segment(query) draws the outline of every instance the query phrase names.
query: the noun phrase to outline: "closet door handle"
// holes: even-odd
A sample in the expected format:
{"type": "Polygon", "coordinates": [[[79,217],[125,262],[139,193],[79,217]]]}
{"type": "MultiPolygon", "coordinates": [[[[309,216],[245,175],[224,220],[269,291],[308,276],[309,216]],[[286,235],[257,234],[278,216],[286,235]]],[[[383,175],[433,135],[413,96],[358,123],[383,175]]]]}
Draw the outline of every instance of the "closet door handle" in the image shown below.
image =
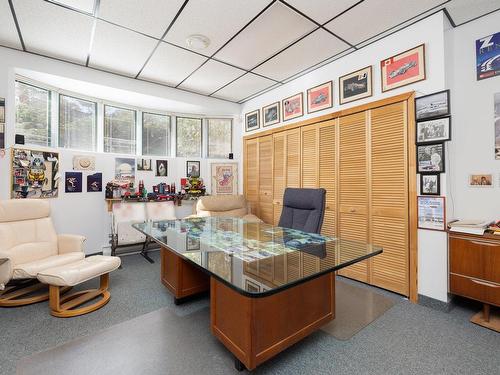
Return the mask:
{"type": "Polygon", "coordinates": [[[477,284],[494,288],[500,288],[500,285],[497,285],[487,282],[474,279],[471,279],[471,281],[477,284]]]}
{"type": "Polygon", "coordinates": [[[354,208],[352,208],[348,211],[351,213],[355,213],[356,211],[356,209],[354,208]]]}

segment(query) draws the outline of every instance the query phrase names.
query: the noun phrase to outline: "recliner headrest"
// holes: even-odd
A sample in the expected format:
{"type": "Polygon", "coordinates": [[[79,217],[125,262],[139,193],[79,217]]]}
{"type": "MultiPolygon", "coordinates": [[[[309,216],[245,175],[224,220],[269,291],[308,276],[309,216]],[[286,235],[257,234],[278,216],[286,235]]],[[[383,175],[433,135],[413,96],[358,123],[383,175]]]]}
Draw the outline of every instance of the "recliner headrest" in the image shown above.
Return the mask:
{"type": "Polygon", "coordinates": [[[37,199],[14,199],[10,200],[4,200],[0,201],[0,223],[30,220],[45,218],[50,216],[50,206],[49,201],[37,199]]]}

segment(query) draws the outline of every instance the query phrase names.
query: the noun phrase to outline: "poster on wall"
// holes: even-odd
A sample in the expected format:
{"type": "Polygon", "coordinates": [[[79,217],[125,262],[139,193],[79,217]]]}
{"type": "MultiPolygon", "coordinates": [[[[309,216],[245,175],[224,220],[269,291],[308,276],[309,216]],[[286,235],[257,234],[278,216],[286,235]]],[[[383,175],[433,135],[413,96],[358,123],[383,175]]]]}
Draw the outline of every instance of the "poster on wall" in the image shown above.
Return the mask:
{"type": "Polygon", "coordinates": [[[420,81],[425,79],[425,45],[423,44],[381,61],[381,66],[382,92],[390,90],[420,81]]]}
{"type": "Polygon", "coordinates": [[[134,183],[135,179],[135,169],[136,163],[135,159],[131,158],[115,158],[115,179],[121,182],[126,183],[134,183]]]}
{"type": "Polygon", "coordinates": [[[495,156],[496,160],[500,160],[500,93],[496,93],[494,96],[494,115],[495,137],[495,156]]]}
{"type": "Polygon", "coordinates": [[[237,184],[238,176],[237,163],[211,163],[212,189],[212,194],[217,195],[234,195],[238,194],[238,189],[237,184]]]}
{"type": "Polygon", "coordinates": [[[440,197],[418,196],[418,229],[424,229],[441,231],[445,231],[446,227],[445,208],[445,197],[440,197]]]}
{"type": "Polygon", "coordinates": [[[94,173],[96,174],[88,175],[87,178],[87,192],[101,192],[102,190],[102,173],[94,173]]]}
{"type": "Polygon", "coordinates": [[[73,157],[73,170],[89,171],[93,171],[95,168],[95,158],[94,156],[82,155],[76,155],[74,156],[73,157]]]}
{"type": "Polygon", "coordinates": [[[5,147],[5,99],[1,98],[0,99],[0,149],[4,149],[5,147]]]}
{"type": "Polygon", "coordinates": [[[500,32],[476,40],[476,73],[478,81],[500,75],[500,32]]]}
{"type": "Polygon", "coordinates": [[[290,120],[298,117],[303,116],[303,93],[297,94],[282,100],[283,120],[284,121],[290,120]]]}
{"type": "Polygon", "coordinates": [[[339,99],[341,105],[349,102],[372,96],[372,66],[370,66],[348,74],[339,78],[339,92],[340,96],[339,99]]]}
{"type": "Polygon", "coordinates": [[[333,107],[333,100],[332,95],[333,87],[333,83],[334,82],[330,81],[314,87],[307,90],[307,112],[311,113],[333,107]]]}
{"type": "Polygon", "coordinates": [[[65,193],[81,193],[82,191],[82,172],[66,172],[65,175],[65,193]]]}
{"type": "Polygon", "coordinates": [[[57,197],[60,177],[59,170],[59,154],[55,152],[39,151],[35,150],[12,148],[12,162],[11,166],[12,176],[12,185],[11,198],[15,199],[22,198],[52,198],[57,197]]]}

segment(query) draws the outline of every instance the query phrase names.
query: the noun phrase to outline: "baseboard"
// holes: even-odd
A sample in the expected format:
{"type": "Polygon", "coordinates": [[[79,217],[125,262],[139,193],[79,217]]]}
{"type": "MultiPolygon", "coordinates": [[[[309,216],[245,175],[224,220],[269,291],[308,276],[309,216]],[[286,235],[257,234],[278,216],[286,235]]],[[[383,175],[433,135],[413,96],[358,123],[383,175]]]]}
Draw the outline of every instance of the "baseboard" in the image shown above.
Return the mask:
{"type": "Polygon", "coordinates": [[[418,304],[438,311],[447,312],[451,311],[454,307],[451,299],[447,302],[446,302],[439,300],[426,296],[419,294],[418,297],[418,304]]]}

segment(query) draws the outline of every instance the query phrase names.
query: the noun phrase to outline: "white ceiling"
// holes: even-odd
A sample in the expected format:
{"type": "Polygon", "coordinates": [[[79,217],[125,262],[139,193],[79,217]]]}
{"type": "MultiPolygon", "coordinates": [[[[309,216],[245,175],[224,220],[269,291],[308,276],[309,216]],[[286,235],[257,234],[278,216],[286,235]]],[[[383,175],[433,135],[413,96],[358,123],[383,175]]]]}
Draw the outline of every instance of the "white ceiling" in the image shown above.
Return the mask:
{"type": "Polygon", "coordinates": [[[325,63],[360,48],[445,7],[455,26],[500,9],[500,0],[400,0],[393,2],[382,0],[143,0],[12,0],[0,0],[0,45],[43,55],[135,78],[236,102],[241,102],[270,88],[280,85],[325,63]],[[185,39],[192,34],[202,34],[210,39],[209,47],[192,52],[185,39]]]}

